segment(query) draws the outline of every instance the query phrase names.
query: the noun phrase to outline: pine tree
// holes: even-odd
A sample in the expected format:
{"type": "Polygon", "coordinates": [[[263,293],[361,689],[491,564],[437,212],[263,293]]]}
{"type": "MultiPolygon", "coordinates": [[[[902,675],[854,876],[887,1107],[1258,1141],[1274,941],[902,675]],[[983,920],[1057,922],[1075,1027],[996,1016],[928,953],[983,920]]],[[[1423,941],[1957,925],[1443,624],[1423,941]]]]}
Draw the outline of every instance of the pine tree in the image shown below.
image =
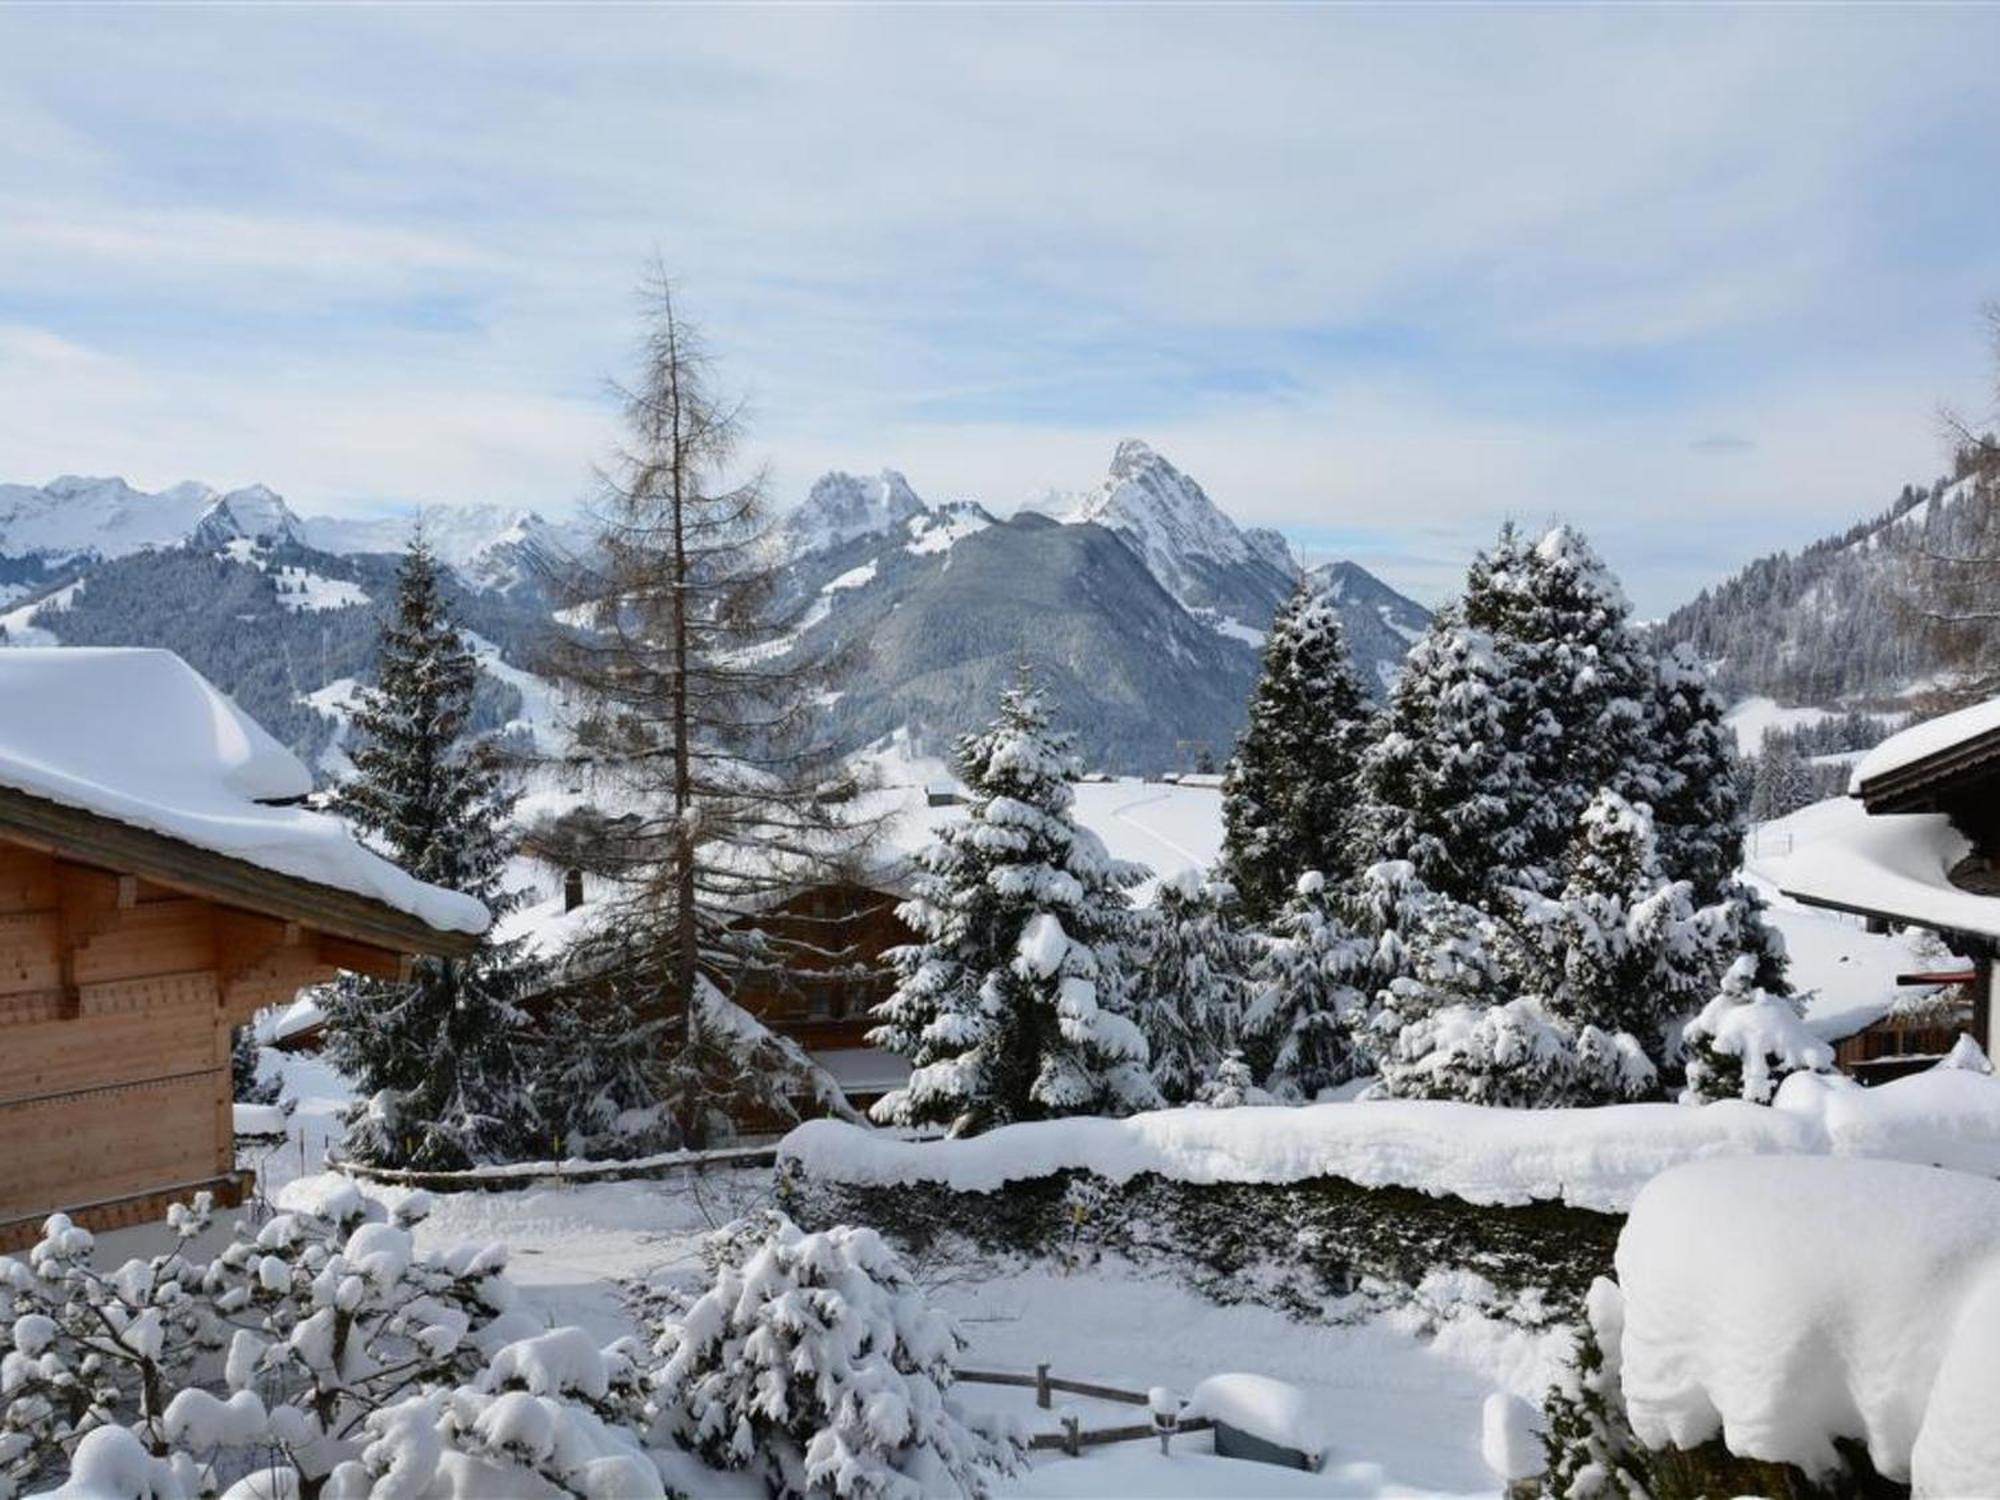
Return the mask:
{"type": "Polygon", "coordinates": [[[1238,892],[1246,922],[1268,922],[1305,870],[1318,870],[1339,884],[1355,872],[1354,817],[1360,760],[1375,730],[1376,713],[1352,664],[1337,610],[1302,579],[1274,620],[1263,648],[1261,673],[1252,694],[1247,723],[1227,770],[1223,789],[1224,843],[1220,869],[1238,892]]]}
{"type": "Polygon", "coordinates": [[[1067,736],[1052,731],[1043,699],[1024,673],[1019,685],[1003,693],[999,716],[986,731],[961,737],[956,747],[956,771],[970,795],[966,822],[946,825],[921,857],[915,896],[899,910],[923,941],[892,953],[899,980],[895,990],[878,1008],[870,1042],[911,1059],[910,1083],[877,1103],[876,1118],[899,1124],[948,1123],[957,1135],[1012,1122],[1076,1114],[1127,1112],[1158,1103],[1148,1072],[1146,1041],[1129,1014],[1126,947],[1134,924],[1123,890],[1140,875],[1136,868],[1111,860],[1095,836],[1074,822],[1067,736]]]}
{"type": "Polygon", "coordinates": [[[1143,956],[1134,973],[1131,1010],[1148,1042],[1153,1083],[1167,1104],[1185,1104],[1214,1078],[1235,1042],[1246,997],[1253,942],[1236,923],[1236,899],[1233,887],[1187,869],[1158,883],[1152,906],[1143,911],[1143,956]]]}
{"type": "MultiPolygon", "coordinates": [[[[366,1101],[350,1116],[347,1146],[357,1158],[377,1164],[442,1169],[507,1159],[531,1147],[538,1134],[528,1082],[530,1059],[518,1003],[525,972],[518,946],[487,942],[471,958],[419,958],[407,984],[350,978],[333,987],[328,1004],[328,1055],[366,1101]]],[[[477,897],[497,912],[504,907],[501,878],[509,849],[506,828],[513,801],[494,758],[466,733],[478,667],[448,612],[435,559],[420,534],[411,544],[398,573],[397,611],[381,632],[376,685],[360,689],[353,718],[355,777],[340,788],[336,805],[417,878],[477,897]]]]}
{"type": "Polygon", "coordinates": [[[1281,1097],[1308,1101],[1368,1070],[1364,1028],[1372,1001],[1368,992],[1370,945],[1346,927],[1333,908],[1331,888],[1319,872],[1309,871],[1298,878],[1293,895],[1276,918],[1257,971],[1255,995],[1243,1019],[1243,1033],[1265,1088],[1281,1097]]]}
{"type": "Polygon", "coordinates": [[[232,1035],[231,1069],[232,1073],[232,1096],[235,1102],[253,1104],[276,1104],[282,1097],[285,1085],[282,1077],[260,1078],[262,1048],[257,1044],[255,1028],[247,1025],[235,1028],[232,1035]]]}
{"type": "Polygon", "coordinates": [[[1734,734],[1723,722],[1722,706],[1691,647],[1682,643],[1658,659],[1645,739],[1648,761],[1639,774],[1637,792],[1652,810],[1661,868],[1690,883],[1696,906],[1718,901],[1741,862],[1746,823],[1734,734]]]}

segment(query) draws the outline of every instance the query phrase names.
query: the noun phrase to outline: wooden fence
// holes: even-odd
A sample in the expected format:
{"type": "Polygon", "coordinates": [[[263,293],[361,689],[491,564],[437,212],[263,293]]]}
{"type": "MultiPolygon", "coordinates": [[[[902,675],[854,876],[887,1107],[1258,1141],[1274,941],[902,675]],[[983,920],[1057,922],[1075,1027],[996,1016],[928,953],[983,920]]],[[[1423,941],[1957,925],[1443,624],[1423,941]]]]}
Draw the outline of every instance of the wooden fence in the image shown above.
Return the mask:
{"type": "MultiPolygon", "coordinates": [[[[962,1369],[955,1372],[957,1381],[1034,1389],[1038,1408],[1050,1409],[1056,1391],[1122,1404],[1150,1407],[1150,1398],[1145,1394],[1099,1384],[1052,1376],[1048,1364],[1039,1364],[1033,1374],[962,1369]]],[[[1161,1436],[1164,1429],[1152,1422],[1086,1430],[1074,1414],[1061,1418],[1061,1432],[1035,1434],[1029,1443],[1032,1449],[1060,1450],[1074,1458],[1085,1447],[1161,1436]]],[[[1169,1434],[1211,1430],[1213,1423],[1204,1417],[1177,1421],[1164,1431],[1169,1434]]]]}

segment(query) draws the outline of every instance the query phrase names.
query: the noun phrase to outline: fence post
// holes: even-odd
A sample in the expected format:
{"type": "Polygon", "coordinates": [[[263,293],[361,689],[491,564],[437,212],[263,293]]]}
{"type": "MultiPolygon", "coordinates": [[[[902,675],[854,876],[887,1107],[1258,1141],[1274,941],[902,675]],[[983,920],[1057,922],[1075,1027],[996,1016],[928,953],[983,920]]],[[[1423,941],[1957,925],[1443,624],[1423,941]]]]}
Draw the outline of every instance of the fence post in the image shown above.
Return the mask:
{"type": "Polygon", "coordinates": [[[1072,1412],[1062,1416],[1062,1425],[1064,1440],[1064,1452],[1071,1457],[1079,1457],[1081,1452],[1081,1418],[1072,1412]]]}
{"type": "Polygon", "coordinates": [[[1052,1392],[1049,1380],[1050,1364],[1041,1363],[1036,1366],[1035,1382],[1036,1402],[1038,1408],[1047,1409],[1052,1406],[1052,1392]]]}

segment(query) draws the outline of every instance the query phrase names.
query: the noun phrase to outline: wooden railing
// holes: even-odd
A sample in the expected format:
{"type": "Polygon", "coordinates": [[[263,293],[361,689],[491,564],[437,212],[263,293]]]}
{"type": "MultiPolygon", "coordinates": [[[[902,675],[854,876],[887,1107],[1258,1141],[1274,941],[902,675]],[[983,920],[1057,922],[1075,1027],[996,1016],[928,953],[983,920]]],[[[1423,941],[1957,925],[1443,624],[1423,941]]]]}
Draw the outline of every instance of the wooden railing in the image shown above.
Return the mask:
{"type": "MultiPolygon", "coordinates": [[[[1213,1424],[1207,1418],[1177,1419],[1165,1428],[1153,1421],[1087,1430],[1075,1414],[1063,1414],[1060,1432],[1034,1434],[1029,1445],[1032,1449],[1059,1450],[1073,1457],[1079,1455],[1083,1447],[1210,1430],[1213,1424]]],[[[1038,1408],[1050,1409],[1057,1391],[1115,1403],[1150,1407],[1148,1395],[1105,1385],[1053,1376],[1046,1362],[1030,1374],[963,1369],[956,1371],[957,1381],[1034,1389],[1038,1408]]]]}

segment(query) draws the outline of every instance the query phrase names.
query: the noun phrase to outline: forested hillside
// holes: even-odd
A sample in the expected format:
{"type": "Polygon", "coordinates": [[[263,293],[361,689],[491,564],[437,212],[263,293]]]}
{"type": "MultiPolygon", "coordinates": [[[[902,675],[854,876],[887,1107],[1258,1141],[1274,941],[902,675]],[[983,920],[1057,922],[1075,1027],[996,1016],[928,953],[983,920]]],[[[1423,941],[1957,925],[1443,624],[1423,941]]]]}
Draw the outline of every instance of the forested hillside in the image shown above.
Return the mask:
{"type": "Polygon", "coordinates": [[[1802,549],[1765,555],[1669,615],[1658,630],[1669,643],[1687,643],[1716,667],[1719,686],[1731,697],[1766,695],[1784,703],[1824,705],[1898,698],[1922,688],[1944,686],[1976,667],[1984,648],[1935,618],[1980,603],[1947,595],[1989,592],[2000,602],[2000,567],[1979,575],[1945,579],[1943,558],[1978,555],[1992,523],[1995,489],[1970,454],[1950,474],[1927,486],[1907,486],[1885,511],[1802,549]]]}

